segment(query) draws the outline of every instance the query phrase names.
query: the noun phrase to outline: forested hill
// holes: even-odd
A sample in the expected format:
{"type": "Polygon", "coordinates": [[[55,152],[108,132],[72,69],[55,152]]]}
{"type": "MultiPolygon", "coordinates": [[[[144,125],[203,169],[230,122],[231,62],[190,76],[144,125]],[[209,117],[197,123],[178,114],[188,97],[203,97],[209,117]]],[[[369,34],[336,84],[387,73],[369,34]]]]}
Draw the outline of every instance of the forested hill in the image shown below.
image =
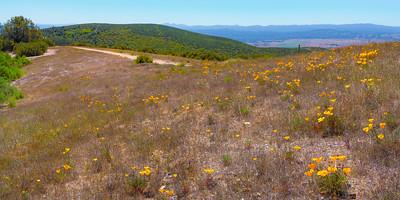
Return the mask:
{"type": "MultiPolygon", "coordinates": [[[[44,29],[44,33],[48,38],[53,40],[58,45],[80,45],[133,50],[145,52],[172,55],[198,59],[221,60],[238,57],[246,58],[264,56],[276,56],[296,53],[298,49],[268,48],[259,48],[233,40],[214,36],[209,36],[162,25],[148,24],[131,24],[127,25],[111,24],[83,24],[76,25],[44,29]]],[[[302,50],[307,52],[307,49],[302,50]]]]}

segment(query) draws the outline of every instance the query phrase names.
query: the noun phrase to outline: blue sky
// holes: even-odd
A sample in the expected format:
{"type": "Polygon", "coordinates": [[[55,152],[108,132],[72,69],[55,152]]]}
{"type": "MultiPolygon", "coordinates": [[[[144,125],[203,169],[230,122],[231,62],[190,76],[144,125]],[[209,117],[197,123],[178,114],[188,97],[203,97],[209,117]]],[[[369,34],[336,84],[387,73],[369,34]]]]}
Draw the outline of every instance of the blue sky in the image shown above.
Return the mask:
{"type": "Polygon", "coordinates": [[[0,14],[0,22],[4,22],[12,16],[21,15],[31,18],[35,22],[41,24],[69,24],[95,22],[120,23],[172,23],[194,25],[275,25],[302,24],[335,24],[370,23],[400,26],[400,0],[394,0],[16,0],[5,0],[1,3],[0,14]]]}

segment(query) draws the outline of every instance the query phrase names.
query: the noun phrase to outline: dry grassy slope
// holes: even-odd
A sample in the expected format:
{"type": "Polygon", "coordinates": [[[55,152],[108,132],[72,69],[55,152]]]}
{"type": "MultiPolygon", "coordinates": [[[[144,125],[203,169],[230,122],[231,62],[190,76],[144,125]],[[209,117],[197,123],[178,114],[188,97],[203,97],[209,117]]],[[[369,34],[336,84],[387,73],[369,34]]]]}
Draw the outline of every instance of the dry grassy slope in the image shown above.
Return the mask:
{"type": "Polygon", "coordinates": [[[23,90],[25,97],[16,108],[0,111],[0,199],[18,199],[30,197],[34,199],[115,199],[168,198],[168,192],[160,193],[159,189],[162,185],[181,199],[315,199],[321,196],[317,188],[304,173],[312,157],[335,155],[345,155],[349,158],[342,164],[353,169],[349,177],[351,194],[356,194],[358,199],[379,199],[391,193],[394,200],[399,196],[399,133],[393,130],[399,125],[400,43],[390,43],[357,47],[352,47],[325,52],[266,60],[235,60],[222,63],[195,63],[190,67],[177,67],[154,65],[135,65],[129,60],[99,53],[83,51],[65,47],[59,49],[57,55],[39,58],[25,68],[27,75],[16,83],[23,90]],[[368,65],[356,64],[360,52],[378,50],[378,55],[368,57],[368,65]],[[132,181],[145,166],[150,166],[151,174],[143,179],[145,183],[132,181]],[[367,136],[361,129],[369,124],[368,118],[374,118],[374,129],[367,136]],[[386,135],[382,141],[371,136],[375,130],[386,135]],[[334,121],[323,112],[329,107],[333,107],[334,121]],[[378,128],[381,121],[388,125],[382,131],[378,128]],[[216,170],[210,175],[206,175],[204,168],[216,170]],[[294,150],[293,146],[300,146],[302,150],[294,150]],[[317,122],[324,115],[325,121],[317,122]],[[152,94],[160,98],[149,98],[152,94]]]}

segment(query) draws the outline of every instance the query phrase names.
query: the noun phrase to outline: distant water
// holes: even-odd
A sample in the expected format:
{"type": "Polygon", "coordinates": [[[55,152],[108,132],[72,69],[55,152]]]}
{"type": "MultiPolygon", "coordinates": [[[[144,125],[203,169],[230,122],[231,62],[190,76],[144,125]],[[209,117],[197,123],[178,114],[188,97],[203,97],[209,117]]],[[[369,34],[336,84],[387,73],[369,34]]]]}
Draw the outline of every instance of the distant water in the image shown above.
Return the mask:
{"type": "Polygon", "coordinates": [[[385,40],[365,40],[359,39],[361,40],[355,39],[291,39],[287,40],[283,40],[265,41],[261,41],[253,43],[250,43],[251,45],[259,47],[272,47],[293,48],[297,48],[299,44],[303,47],[313,47],[330,48],[334,48],[355,45],[360,45],[370,43],[375,43],[388,42],[385,40]]]}

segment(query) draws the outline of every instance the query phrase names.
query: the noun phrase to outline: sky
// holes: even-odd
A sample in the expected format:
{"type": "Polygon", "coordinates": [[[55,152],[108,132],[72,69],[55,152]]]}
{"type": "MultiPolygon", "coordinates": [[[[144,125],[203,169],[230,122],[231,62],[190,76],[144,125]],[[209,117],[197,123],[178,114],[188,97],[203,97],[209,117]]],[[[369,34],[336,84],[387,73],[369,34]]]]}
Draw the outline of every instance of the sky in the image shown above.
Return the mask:
{"type": "Polygon", "coordinates": [[[394,0],[15,0],[1,0],[0,15],[0,22],[3,23],[13,16],[22,15],[31,19],[37,24],[56,24],[101,23],[154,23],[161,24],[168,23],[192,25],[273,25],[338,24],[371,23],[385,25],[400,26],[400,0],[394,0]]]}

